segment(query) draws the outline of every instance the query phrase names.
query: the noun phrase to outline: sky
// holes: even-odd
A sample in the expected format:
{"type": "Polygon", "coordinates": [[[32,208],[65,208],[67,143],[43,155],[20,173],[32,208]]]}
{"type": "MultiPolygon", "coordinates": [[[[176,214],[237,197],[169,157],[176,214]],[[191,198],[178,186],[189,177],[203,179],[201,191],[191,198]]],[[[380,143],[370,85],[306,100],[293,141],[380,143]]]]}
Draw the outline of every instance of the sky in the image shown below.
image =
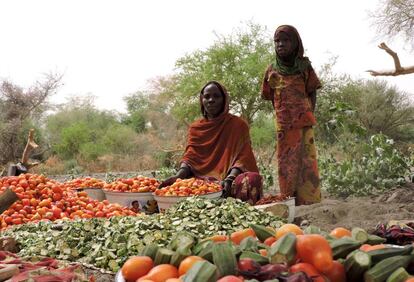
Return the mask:
{"type": "MultiPolygon", "coordinates": [[[[236,28],[244,26],[244,22],[251,21],[267,27],[272,35],[276,27],[282,24],[294,24],[301,36],[307,54],[316,70],[333,56],[338,56],[335,72],[349,74],[356,78],[371,78],[365,71],[369,69],[379,70],[393,68],[393,59],[376,46],[382,41],[376,39],[375,28],[371,26],[367,11],[374,11],[380,2],[376,0],[354,0],[342,1],[336,0],[290,1],[268,0],[211,0],[207,1],[189,0],[95,0],[0,0],[0,80],[7,79],[23,87],[28,87],[51,71],[63,74],[63,85],[50,101],[58,103],[65,102],[67,97],[89,95],[97,96],[95,102],[98,108],[123,112],[125,107],[122,97],[147,88],[149,79],[172,74],[176,60],[186,54],[209,47],[217,39],[215,34],[228,35],[236,28]]],[[[414,51],[400,41],[394,41],[387,44],[400,55],[402,66],[414,64],[414,51]]],[[[414,96],[414,74],[396,77],[381,78],[414,96]]]]}

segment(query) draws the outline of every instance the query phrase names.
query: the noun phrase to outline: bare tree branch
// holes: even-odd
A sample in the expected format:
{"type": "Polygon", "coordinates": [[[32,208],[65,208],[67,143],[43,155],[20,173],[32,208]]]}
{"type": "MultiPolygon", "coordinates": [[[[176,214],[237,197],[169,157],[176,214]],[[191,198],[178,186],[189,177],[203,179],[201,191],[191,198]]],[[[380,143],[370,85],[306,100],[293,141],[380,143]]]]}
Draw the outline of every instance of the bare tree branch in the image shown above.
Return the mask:
{"type": "Polygon", "coordinates": [[[414,73],[414,66],[404,67],[402,67],[399,59],[398,54],[391,49],[383,42],[378,47],[383,50],[387,52],[393,59],[394,60],[395,70],[378,71],[370,70],[366,70],[373,76],[396,76],[414,73]]]}

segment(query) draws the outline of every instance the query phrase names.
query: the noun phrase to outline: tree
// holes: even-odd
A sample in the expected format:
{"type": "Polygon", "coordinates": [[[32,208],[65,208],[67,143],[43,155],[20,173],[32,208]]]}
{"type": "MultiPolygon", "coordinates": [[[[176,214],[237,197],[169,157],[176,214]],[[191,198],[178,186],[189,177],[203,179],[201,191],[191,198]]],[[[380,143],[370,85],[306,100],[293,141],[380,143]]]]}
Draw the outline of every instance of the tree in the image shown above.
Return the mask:
{"type": "Polygon", "coordinates": [[[391,138],[397,141],[409,141],[414,139],[413,131],[414,129],[414,105],[406,93],[399,91],[396,87],[390,86],[384,81],[365,81],[358,85],[354,107],[357,109],[357,116],[362,126],[367,129],[367,132],[372,135],[382,133],[391,138]]]}
{"type": "Polygon", "coordinates": [[[83,151],[87,150],[94,149],[94,153],[84,153],[92,158],[98,156],[98,150],[102,155],[105,151],[105,146],[97,147],[110,126],[119,124],[118,116],[109,111],[103,111],[96,109],[93,103],[93,97],[88,96],[83,98],[77,97],[72,98],[65,104],[59,106],[54,114],[48,116],[46,123],[46,129],[48,133],[48,140],[54,152],[63,159],[70,159],[74,158],[83,151]],[[96,148],[92,148],[94,144],[96,148]],[[88,145],[84,144],[91,143],[88,145]]]}
{"type": "MultiPolygon", "coordinates": [[[[391,39],[400,36],[414,49],[414,0],[383,0],[375,12],[369,14],[373,21],[373,25],[377,27],[377,32],[380,37],[391,39]]],[[[384,43],[380,43],[379,47],[388,53],[394,59],[395,70],[380,71],[368,70],[369,73],[374,76],[395,76],[414,73],[414,66],[402,67],[397,53],[395,52],[384,43]]]]}
{"type": "MultiPolygon", "coordinates": [[[[48,108],[47,99],[57,91],[61,84],[62,76],[57,74],[48,74],[43,81],[37,81],[33,86],[26,90],[9,81],[3,81],[0,87],[0,146],[2,150],[0,153],[0,163],[6,163],[10,161],[14,161],[21,156],[25,145],[26,137],[30,128],[35,127],[35,123],[38,122],[48,108]]],[[[40,132],[37,130],[35,135],[37,144],[39,142],[40,132]]]]}
{"type": "Polygon", "coordinates": [[[400,36],[409,44],[414,48],[414,0],[382,0],[377,8],[375,12],[371,12],[370,16],[372,20],[372,24],[377,28],[377,33],[382,37],[390,39],[400,36]]]}
{"type": "Polygon", "coordinates": [[[395,87],[389,86],[385,81],[369,80],[358,80],[352,79],[347,75],[338,75],[332,72],[332,67],[335,63],[335,59],[323,67],[320,76],[324,86],[318,93],[318,103],[316,109],[316,113],[318,122],[317,129],[317,136],[325,143],[333,144],[339,142],[344,142],[345,136],[355,139],[364,140],[369,136],[380,133],[384,134],[398,142],[405,142],[413,139],[414,123],[414,106],[406,93],[400,91],[395,87]]]}
{"type": "Polygon", "coordinates": [[[140,133],[146,130],[146,120],[145,113],[148,109],[150,105],[150,99],[147,93],[141,92],[143,91],[139,91],[135,93],[124,97],[125,103],[126,101],[128,114],[123,117],[123,123],[129,126],[135,130],[135,132],[140,133]]]}
{"type": "Polygon", "coordinates": [[[198,50],[177,60],[176,64],[177,73],[172,79],[173,83],[168,86],[172,87],[163,90],[174,96],[174,102],[171,111],[181,122],[188,123],[200,116],[199,99],[199,91],[206,82],[212,80],[220,81],[228,89],[231,99],[230,103],[232,112],[240,115],[250,124],[257,112],[261,109],[271,110],[269,103],[264,103],[260,96],[260,86],[264,72],[269,63],[273,60],[274,54],[272,37],[265,28],[250,22],[243,28],[236,29],[231,35],[217,35],[217,40],[205,50],[198,50]]]}

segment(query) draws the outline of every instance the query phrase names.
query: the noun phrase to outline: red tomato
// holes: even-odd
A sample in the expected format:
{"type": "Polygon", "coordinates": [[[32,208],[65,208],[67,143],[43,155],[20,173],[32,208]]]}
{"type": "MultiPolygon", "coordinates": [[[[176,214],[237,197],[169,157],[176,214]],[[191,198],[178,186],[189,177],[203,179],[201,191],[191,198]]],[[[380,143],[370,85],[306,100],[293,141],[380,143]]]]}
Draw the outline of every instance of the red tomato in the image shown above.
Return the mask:
{"type": "Polygon", "coordinates": [[[325,280],[324,278],[312,264],[306,263],[299,263],[292,266],[291,265],[290,271],[291,273],[302,272],[306,273],[312,280],[314,282],[325,282],[325,280]]]}
{"type": "Polygon", "coordinates": [[[332,250],[327,240],[323,236],[316,234],[307,234],[305,235],[297,235],[296,246],[298,257],[304,262],[314,265],[317,270],[322,271],[328,271],[333,265],[333,261],[332,250]]]}
{"type": "Polygon", "coordinates": [[[264,243],[265,245],[270,246],[277,240],[276,237],[270,237],[268,238],[264,241],[264,243]]]}
{"type": "Polygon", "coordinates": [[[60,218],[60,216],[62,212],[62,211],[61,209],[57,207],[54,207],[52,208],[53,216],[55,219],[60,218]]]}
{"type": "Polygon", "coordinates": [[[259,271],[260,269],[260,264],[259,264],[255,261],[251,259],[240,259],[238,263],[238,267],[239,271],[259,271]]]}
{"type": "Polygon", "coordinates": [[[30,204],[30,199],[22,199],[22,204],[25,206],[29,206],[30,204]]]}
{"type": "Polygon", "coordinates": [[[12,219],[12,223],[13,225],[22,224],[23,222],[21,218],[14,218],[16,219],[12,219]]]}
{"type": "Polygon", "coordinates": [[[54,192],[52,197],[53,201],[60,201],[62,198],[62,194],[58,193],[56,193],[54,192]]]}
{"type": "Polygon", "coordinates": [[[331,281],[340,282],[346,282],[346,274],[345,269],[343,265],[337,261],[335,261],[334,260],[333,265],[329,271],[324,272],[325,276],[331,281]]]}

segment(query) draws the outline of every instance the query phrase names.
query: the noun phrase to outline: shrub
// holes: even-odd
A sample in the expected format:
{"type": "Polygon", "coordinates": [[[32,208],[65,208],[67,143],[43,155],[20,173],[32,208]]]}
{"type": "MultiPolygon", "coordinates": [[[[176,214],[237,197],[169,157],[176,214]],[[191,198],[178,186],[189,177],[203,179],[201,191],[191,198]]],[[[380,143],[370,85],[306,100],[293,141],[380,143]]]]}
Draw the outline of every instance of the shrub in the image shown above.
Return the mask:
{"type": "Polygon", "coordinates": [[[323,185],[330,194],[341,197],[346,197],[351,195],[362,196],[380,193],[397,185],[403,184],[406,180],[405,177],[409,176],[410,172],[410,168],[414,163],[411,159],[405,156],[397,149],[392,139],[388,139],[384,134],[372,135],[368,143],[362,145],[360,153],[351,154],[345,159],[341,161],[337,161],[333,155],[324,158],[320,158],[320,164],[322,180],[323,185]]]}

